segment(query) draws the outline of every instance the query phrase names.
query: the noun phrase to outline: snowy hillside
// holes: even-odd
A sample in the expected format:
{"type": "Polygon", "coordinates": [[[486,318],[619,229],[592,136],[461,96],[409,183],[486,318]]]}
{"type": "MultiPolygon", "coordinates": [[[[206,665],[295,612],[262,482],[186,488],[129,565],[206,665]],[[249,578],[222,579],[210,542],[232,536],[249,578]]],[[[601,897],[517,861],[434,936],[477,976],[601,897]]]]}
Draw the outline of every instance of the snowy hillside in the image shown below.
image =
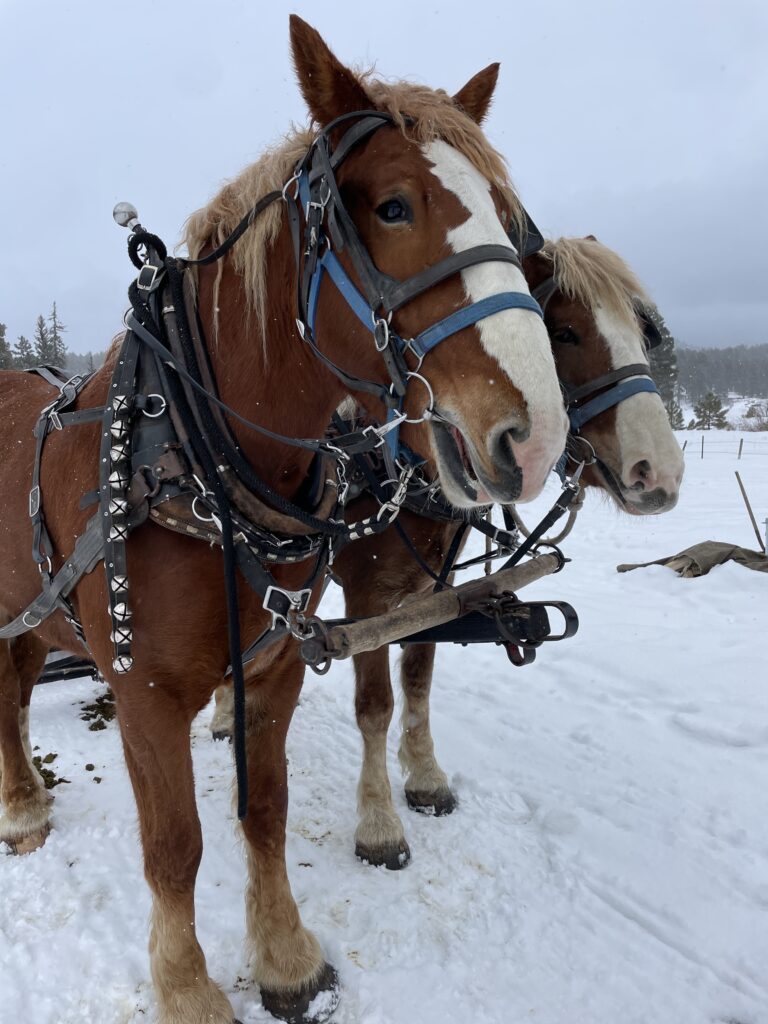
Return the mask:
{"type": "MultiPolygon", "coordinates": [[[[768,1024],[768,818],[765,805],[768,770],[768,707],[765,672],[768,577],[730,563],[701,579],[683,580],[661,566],[618,575],[617,563],[653,560],[709,538],[756,546],[733,474],[739,468],[760,521],[768,515],[768,435],[752,435],[739,463],[735,434],[708,432],[702,460],[698,434],[685,432],[687,465],[680,505],[666,516],[631,520],[592,495],[565,550],[573,560],[563,573],[526,589],[526,596],[571,600],[582,618],[578,637],[542,650],[534,666],[515,670],[498,648],[443,648],[438,656],[433,719],[437,755],[459,794],[460,808],[450,817],[429,820],[407,810],[391,737],[391,771],[414,860],[402,873],[366,867],[354,858],[355,792],[360,746],[353,718],[351,668],[343,663],[322,680],[310,675],[288,740],[292,781],[287,865],[302,914],[342,976],[343,998],[334,1021],[343,1024],[768,1024]]],[[[142,875],[133,805],[114,722],[94,733],[78,713],[100,691],[96,683],[76,682],[40,687],[33,702],[33,740],[42,755],[56,751],[55,771],[70,782],[57,788],[53,831],[43,849],[27,857],[0,857],[0,1024],[150,1024],[155,1020],[146,949],[149,897],[142,875]]],[[[195,722],[194,755],[205,851],[197,889],[199,934],[213,975],[225,987],[243,1024],[267,1024],[256,988],[249,986],[242,944],[244,865],[232,822],[230,751],[209,739],[207,711],[195,722]]],[[[338,611],[340,599],[332,593],[324,611],[338,611]]],[[[554,497],[552,488],[535,506],[542,511],[554,497]]]]}

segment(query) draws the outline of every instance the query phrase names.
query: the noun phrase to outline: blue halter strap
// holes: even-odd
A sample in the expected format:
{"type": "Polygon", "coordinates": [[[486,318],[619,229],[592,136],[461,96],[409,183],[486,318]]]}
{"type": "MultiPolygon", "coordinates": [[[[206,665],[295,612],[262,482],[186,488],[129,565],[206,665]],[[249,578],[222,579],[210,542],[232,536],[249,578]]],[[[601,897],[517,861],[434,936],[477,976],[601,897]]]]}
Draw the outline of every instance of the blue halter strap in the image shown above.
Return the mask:
{"type": "Polygon", "coordinates": [[[659,394],[659,390],[653,380],[647,375],[643,377],[635,376],[621,381],[579,407],[573,407],[569,402],[568,409],[571,433],[578,434],[584,425],[601,413],[619,404],[631,396],[641,393],[652,393],[659,394]]]}

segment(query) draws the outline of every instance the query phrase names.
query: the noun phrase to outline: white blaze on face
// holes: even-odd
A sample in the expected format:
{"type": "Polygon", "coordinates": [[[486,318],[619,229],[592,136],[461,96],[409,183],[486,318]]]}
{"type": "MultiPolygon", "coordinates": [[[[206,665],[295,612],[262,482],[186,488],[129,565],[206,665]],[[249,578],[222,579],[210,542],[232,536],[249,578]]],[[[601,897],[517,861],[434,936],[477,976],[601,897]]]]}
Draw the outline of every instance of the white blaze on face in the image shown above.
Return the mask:
{"type": "MultiPolygon", "coordinates": [[[[615,407],[616,417],[616,435],[622,465],[613,468],[618,471],[625,485],[632,486],[632,469],[640,462],[647,462],[650,467],[650,475],[647,481],[649,491],[659,486],[669,494],[677,493],[683,472],[684,464],[682,453],[672,430],[660,396],[653,393],[640,393],[625,400],[615,407]]],[[[609,349],[612,368],[641,363],[648,365],[646,348],[639,325],[629,324],[620,316],[601,307],[595,310],[595,323],[609,349]]]]}
{"type": "MultiPolygon", "coordinates": [[[[567,425],[548,335],[540,316],[529,310],[512,309],[499,312],[476,323],[483,349],[495,360],[525,399],[530,422],[530,438],[514,446],[515,456],[524,478],[522,500],[530,500],[540,491],[548,472],[564,450],[567,425]]],[[[455,253],[478,245],[495,244],[514,248],[500,221],[491,196],[490,185],[466,157],[441,139],[423,147],[426,157],[433,165],[433,172],[444,187],[455,194],[470,215],[462,224],[448,232],[447,241],[455,253]]],[[[475,302],[500,293],[515,291],[530,294],[523,272],[511,263],[488,262],[462,270],[462,279],[469,301],[475,302]]]]}

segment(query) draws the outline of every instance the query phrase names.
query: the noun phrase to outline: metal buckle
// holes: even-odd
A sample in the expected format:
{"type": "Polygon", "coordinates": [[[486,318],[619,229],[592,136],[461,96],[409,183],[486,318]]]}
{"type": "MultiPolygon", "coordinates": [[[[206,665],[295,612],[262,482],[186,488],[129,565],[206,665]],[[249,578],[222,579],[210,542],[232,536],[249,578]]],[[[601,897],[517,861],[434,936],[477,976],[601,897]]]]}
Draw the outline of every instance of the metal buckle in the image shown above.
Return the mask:
{"type": "Polygon", "coordinates": [[[29,514],[30,518],[35,517],[39,511],[40,507],[40,489],[39,485],[37,485],[31,489],[29,493],[29,514]]]}
{"type": "Polygon", "coordinates": [[[291,612],[302,613],[307,610],[312,592],[310,588],[297,591],[291,591],[283,589],[275,585],[271,585],[267,589],[264,597],[263,606],[272,616],[272,629],[276,628],[278,622],[283,623],[287,628],[292,629],[288,617],[291,612]]]}
{"type": "Polygon", "coordinates": [[[139,290],[150,291],[154,288],[158,277],[163,268],[155,266],[151,264],[145,264],[139,272],[137,279],[137,286],[139,290]]]}
{"type": "Polygon", "coordinates": [[[374,329],[374,342],[376,350],[380,353],[384,352],[387,348],[389,344],[389,325],[388,320],[374,315],[373,317],[374,329]]]}

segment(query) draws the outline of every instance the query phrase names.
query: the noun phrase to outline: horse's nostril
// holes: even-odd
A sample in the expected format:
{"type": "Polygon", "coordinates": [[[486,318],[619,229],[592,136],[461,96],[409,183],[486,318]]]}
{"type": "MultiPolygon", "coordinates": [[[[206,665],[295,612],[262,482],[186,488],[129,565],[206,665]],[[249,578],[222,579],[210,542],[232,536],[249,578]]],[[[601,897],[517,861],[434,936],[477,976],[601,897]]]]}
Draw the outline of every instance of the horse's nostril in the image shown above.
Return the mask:
{"type": "Polygon", "coordinates": [[[517,461],[515,457],[514,445],[519,444],[526,440],[531,432],[529,428],[515,424],[515,425],[503,428],[499,431],[492,445],[492,456],[497,466],[504,469],[517,467],[517,461]]]}
{"type": "Polygon", "coordinates": [[[530,428],[527,426],[512,426],[507,429],[506,433],[511,441],[517,443],[522,443],[527,440],[530,435],[530,428]]]}
{"type": "Polygon", "coordinates": [[[629,483],[630,489],[640,492],[646,490],[648,480],[651,475],[651,464],[646,460],[641,460],[634,465],[630,472],[630,479],[629,483]]]}

